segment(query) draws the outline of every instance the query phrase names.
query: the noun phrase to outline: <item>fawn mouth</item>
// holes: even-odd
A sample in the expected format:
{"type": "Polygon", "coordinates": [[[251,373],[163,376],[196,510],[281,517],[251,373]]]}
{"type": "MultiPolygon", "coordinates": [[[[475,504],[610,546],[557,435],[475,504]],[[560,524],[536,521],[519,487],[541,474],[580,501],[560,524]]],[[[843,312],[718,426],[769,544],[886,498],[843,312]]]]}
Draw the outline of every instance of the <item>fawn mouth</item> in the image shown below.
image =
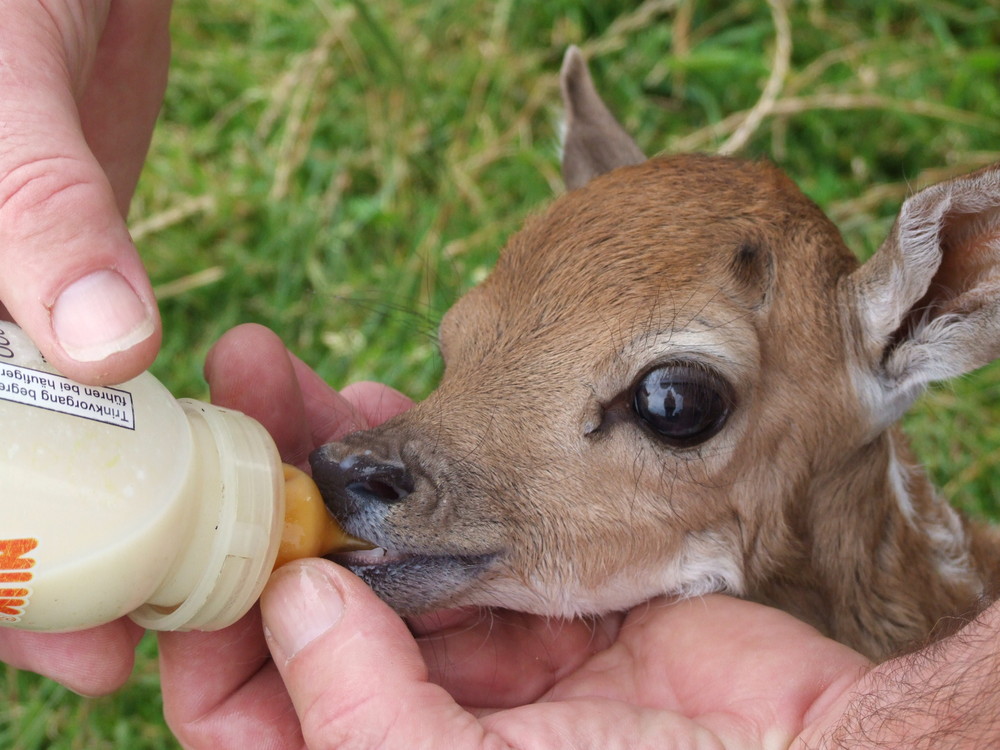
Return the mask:
{"type": "Polygon", "coordinates": [[[496,553],[474,554],[433,554],[397,551],[380,547],[368,550],[331,554],[329,559],[347,568],[372,588],[377,595],[402,615],[417,614],[449,604],[476,579],[484,573],[496,557],[496,553]]]}
{"type": "Polygon", "coordinates": [[[374,546],[370,549],[335,553],[328,557],[332,560],[346,567],[359,566],[387,565],[397,563],[412,558],[413,554],[393,551],[382,547],[374,546]]]}

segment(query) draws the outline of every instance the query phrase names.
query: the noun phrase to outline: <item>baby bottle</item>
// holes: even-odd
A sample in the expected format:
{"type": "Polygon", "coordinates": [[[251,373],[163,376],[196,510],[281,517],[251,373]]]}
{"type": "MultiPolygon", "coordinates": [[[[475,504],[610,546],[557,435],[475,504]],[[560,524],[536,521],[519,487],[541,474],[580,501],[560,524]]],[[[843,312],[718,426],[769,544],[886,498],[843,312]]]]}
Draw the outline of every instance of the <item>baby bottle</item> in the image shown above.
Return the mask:
{"type": "Polygon", "coordinates": [[[365,543],[341,535],[308,476],[282,465],[273,441],[260,424],[241,413],[194,400],[176,399],[148,372],[117,387],[86,386],[57,374],[18,326],[0,321],[0,625],[47,632],[83,629],[127,615],[146,628],[158,630],[211,630],[227,626],[245,614],[257,599],[281,551],[282,559],[323,553],[341,545],[363,547],[365,543]],[[286,472],[290,472],[295,502],[286,525],[286,472]]]}

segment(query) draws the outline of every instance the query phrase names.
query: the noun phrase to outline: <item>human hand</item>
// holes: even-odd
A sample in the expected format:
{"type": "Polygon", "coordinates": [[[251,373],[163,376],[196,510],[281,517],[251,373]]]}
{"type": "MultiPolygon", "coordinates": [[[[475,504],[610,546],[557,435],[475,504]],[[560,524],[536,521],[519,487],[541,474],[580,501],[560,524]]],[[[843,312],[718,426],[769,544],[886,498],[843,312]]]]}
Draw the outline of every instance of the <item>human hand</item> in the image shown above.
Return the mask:
{"type": "MultiPolygon", "coordinates": [[[[630,611],[607,645],[575,665],[550,657],[549,689],[535,699],[504,709],[470,710],[456,702],[462,693],[437,685],[425,645],[414,641],[400,621],[357,578],[325,560],[297,561],[275,573],[260,603],[274,661],[290,695],[308,748],[412,748],[416,747],[611,750],[618,748],[713,748],[717,750],[873,750],[877,748],[948,748],[968,750],[1000,746],[996,707],[1000,701],[1000,604],[994,604],[950,636],[873,667],[861,656],[782,611],[721,595],[676,601],[657,599],[630,611]]],[[[480,633],[478,650],[459,649],[455,657],[496,685],[499,702],[506,702],[519,666],[529,677],[536,665],[531,653],[494,653],[492,633],[480,633]],[[490,671],[507,660],[506,670],[490,671]]],[[[428,636],[440,652],[448,649],[445,630],[428,636]]],[[[559,656],[581,654],[570,647],[559,656]]]]}
{"type": "MultiPolygon", "coordinates": [[[[436,683],[425,661],[427,649],[413,639],[403,623],[355,577],[325,560],[297,561],[275,573],[260,603],[275,667],[283,679],[300,722],[306,748],[518,748],[522,750],[696,747],[734,749],[819,748],[844,710],[844,700],[870,665],[863,657],[785,613],[752,603],[720,595],[677,601],[658,599],[631,610],[605,645],[578,662],[579,651],[565,664],[552,663],[548,689],[532,700],[506,708],[466,708],[456,701],[462,694],[436,683]]],[[[480,633],[479,652],[463,649],[463,657],[490,680],[499,663],[488,633],[480,633]]],[[[497,685],[498,704],[508,704],[507,690],[516,689],[516,668],[506,668],[509,683],[497,685]]],[[[531,655],[506,654],[530,675],[534,666],[531,655]]],[[[446,631],[431,636],[439,649],[447,649],[446,631]]]]}
{"type": "Polygon", "coordinates": [[[30,670],[55,680],[79,694],[93,696],[108,694],[122,686],[131,673],[134,662],[134,651],[143,633],[143,629],[125,617],[110,623],[83,631],[68,633],[43,633],[0,628],[0,661],[18,669],[30,670]]]}
{"type": "Polygon", "coordinates": [[[160,326],[153,292],[123,220],[143,163],[165,86],[169,55],[169,0],[134,2],[85,2],[81,0],[0,0],[0,111],[4,148],[0,150],[0,314],[13,317],[60,372],[85,383],[121,382],[149,366],[159,348],[160,326]]]}
{"type": "MultiPolygon", "coordinates": [[[[721,596],[678,602],[656,600],[627,614],[591,620],[559,621],[500,611],[463,610],[427,615],[406,625],[349,572],[323,559],[295,562],[275,572],[257,610],[230,628],[216,633],[162,633],[161,671],[168,722],[188,748],[228,746],[414,748],[421,746],[613,747],[671,746],[691,740],[728,748],[786,746],[844,692],[868,666],[863,658],[782,612],[721,596]],[[261,636],[261,611],[268,638],[261,636]]],[[[213,350],[206,369],[216,402],[242,410],[261,420],[274,436],[286,459],[301,464],[314,445],[378,422],[407,407],[407,400],[380,385],[362,384],[336,394],[286,351],[274,334],[250,325],[230,332],[213,350]]]]}
{"type": "MultiPolygon", "coordinates": [[[[123,221],[144,159],[165,85],[169,54],[169,0],[134,2],[86,2],[74,0],[0,0],[0,121],[3,125],[3,147],[0,151],[0,320],[13,317],[62,373],[86,383],[123,381],[147,368],[159,347],[159,322],[152,290],[123,221]]],[[[81,693],[95,695],[113,691],[127,680],[142,629],[123,619],[82,632],[55,635],[0,629],[0,661],[50,677],[81,693]]]]}

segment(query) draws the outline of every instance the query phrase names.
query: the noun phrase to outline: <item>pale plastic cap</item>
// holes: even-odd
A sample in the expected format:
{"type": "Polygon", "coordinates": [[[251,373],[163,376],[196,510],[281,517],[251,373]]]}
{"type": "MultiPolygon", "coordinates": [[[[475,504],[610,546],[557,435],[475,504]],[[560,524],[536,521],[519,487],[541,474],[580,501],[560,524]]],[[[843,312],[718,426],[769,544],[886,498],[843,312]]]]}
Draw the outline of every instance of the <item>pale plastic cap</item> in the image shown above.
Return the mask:
{"type": "MultiPolygon", "coordinates": [[[[256,421],[236,411],[189,399],[178,399],[192,423],[201,417],[211,434],[217,455],[199,457],[206,462],[217,461],[222,490],[218,498],[202,497],[202,503],[218,502],[218,516],[208,549],[196,553],[204,556],[201,577],[194,584],[189,595],[176,607],[167,609],[147,604],[130,614],[133,620],[144,627],[156,630],[217,630],[232,624],[249,611],[260,595],[270,575],[281,539],[285,508],[282,465],[276,447],[265,429],[256,421]]],[[[212,446],[201,444],[197,449],[210,451],[212,446]]]]}

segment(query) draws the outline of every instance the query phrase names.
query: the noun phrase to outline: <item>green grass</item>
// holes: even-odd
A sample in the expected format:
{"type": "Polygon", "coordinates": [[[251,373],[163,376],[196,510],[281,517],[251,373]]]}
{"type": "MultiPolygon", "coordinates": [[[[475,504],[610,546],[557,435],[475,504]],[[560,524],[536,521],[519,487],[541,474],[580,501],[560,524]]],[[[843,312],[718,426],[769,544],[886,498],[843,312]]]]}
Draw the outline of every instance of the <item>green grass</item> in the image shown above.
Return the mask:
{"type": "MultiPolygon", "coordinates": [[[[278,330],[292,348],[335,385],[363,378],[380,379],[416,396],[427,394],[440,370],[433,339],[437,321],[449,303],[489,271],[506,236],[559,189],[557,67],[568,43],[582,45],[606,99],[646,151],[719,149],[758,100],[773,65],[776,26],[764,1],[620,3],[609,0],[511,0],[340,2],[333,0],[179,0],[174,15],[174,70],[163,113],[131,217],[136,236],[160,295],[166,341],[154,371],[178,395],[204,397],[201,363],[210,344],[237,322],[258,321],[278,330]]],[[[740,154],[771,157],[831,214],[860,255],[870,254],[886,235],[900,201],[915,185],[974,168],[1000,157],[1000,11],[994,3],[949,1],[810,0],[790,8],[792,51],[772,113],[752,132],[740,154]]],[[[161,720],[153,642],[144,642],[133,681],[115,697],[81,699],[45,680],[7,670],[0,678],[0,748],[176,748],[161,720]]],[[[1000,370],[995,366],[931,392],[907,420],[915,445],[938,483],[962,506],[996,516],[1000,479],[1000,370]]]]}

